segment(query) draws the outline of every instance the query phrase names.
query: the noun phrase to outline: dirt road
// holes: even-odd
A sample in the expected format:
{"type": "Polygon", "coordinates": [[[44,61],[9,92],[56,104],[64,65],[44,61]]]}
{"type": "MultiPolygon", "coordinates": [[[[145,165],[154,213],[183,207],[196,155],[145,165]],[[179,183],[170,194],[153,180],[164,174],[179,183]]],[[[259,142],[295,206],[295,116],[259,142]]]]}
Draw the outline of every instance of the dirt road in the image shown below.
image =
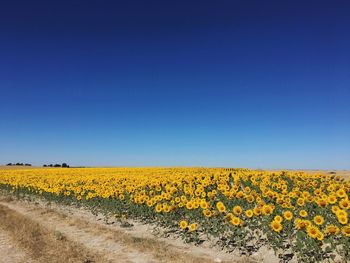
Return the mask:
{"type": "Polygon", "coordinates": [[[169,243],[153,238],[149,235],[140,233],[143,229],[125,230],[112,225],[108,226],[89,217],[80,211],[71,212],[60,209],[54,206],[48,207],[37,203],[4,199],[0,200],[0,262],[8,263],[31,262],[35,263],[48,262],[64,263],[71,262],[102,262],[150,263],[167,262],[181,263],[234,262],[255,262],[247,259],[233,259],[232,255],[227,255],[203,248],[199,248],[178,243],[169,243]]]}

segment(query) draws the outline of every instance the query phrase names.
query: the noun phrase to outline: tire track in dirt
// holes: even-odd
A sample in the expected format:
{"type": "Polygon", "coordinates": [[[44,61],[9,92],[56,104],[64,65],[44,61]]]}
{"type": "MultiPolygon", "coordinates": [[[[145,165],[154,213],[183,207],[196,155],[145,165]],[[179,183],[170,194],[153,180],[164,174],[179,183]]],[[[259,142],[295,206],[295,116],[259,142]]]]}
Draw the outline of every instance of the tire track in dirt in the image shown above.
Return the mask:
{"type": "Polygon", "coordinates": [[[72,220],[49,210],[45,210],[38,208],[31,208],[19,205],[20,204],[0,202],[0,204],[36,222],[50,231],[60,238],[66,238],[84,247],[89,251],[103,255],[104,259],[108,262],[142,263],[146,263],[165,262],[165,261],[156,259],[149,253],[142,253],[132,248],[126,246],[116,240],[115,236],[110,233],[102,232],[98,229],[88,224],[77,224],[72,220]]]}
{"type": "Polygon", "coordinates": [[[22,262],[51,263],[64,263],[109,262],[100,255],[92,252],[74,242],[56,234],[42,225],[28,217],[0,203],[0,227],[3,236],[2,247],[4,256],[0,254],[0,262],[3,261],[10,263],[22,260],[23,253],[20,251],[26,251],[25,260],[22,262]],[[5,258],[9,246],[6,247],[6,243],[15,248],[9,255],[11,255],[10,259],[5,258]]]}
{"type": "Polygon", "coordinates": [[[256,260],[236,257],[232,255],[224,257],[223,254],[218,255],[217,251],[205,248],[194,247],[182,245],[177,242],[171,243],[166,240],[150,237],[151,233],[146,229],[137,227],[133,230],[121,228],[117,225],[113,226],[103,224],[91,215],[89,217],[87,211],[71,207],[60,206],[56,204],[48,204],[44,202],[14,200],[0,199],[0,205],[12,210],[33,221],[39,225],[47,229],[58,237],[66,239],[75,243],[80,247],[92,253],[101,257],[102,259],[88,262],[97,262],[150,263],[211,263],[215,262],[230,263],[248,263],[257,262],[256,260]]]}

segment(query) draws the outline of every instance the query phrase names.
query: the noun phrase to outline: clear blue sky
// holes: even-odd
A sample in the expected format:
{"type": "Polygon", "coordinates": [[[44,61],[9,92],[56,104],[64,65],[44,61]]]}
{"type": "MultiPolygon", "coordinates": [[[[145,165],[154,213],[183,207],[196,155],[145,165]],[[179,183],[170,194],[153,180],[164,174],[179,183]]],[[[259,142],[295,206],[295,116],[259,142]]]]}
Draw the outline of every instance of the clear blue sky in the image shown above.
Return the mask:
{"type": "Polygon", "coordinates": [[[293,168],[350,169],[350,1],[233,1],[116,1],[5,1],[0,6],[0,162],[29,162],[40,165],[44,163],[67,162],[72,165],[159,166],[218,166],[264,168],[293,168]]]}

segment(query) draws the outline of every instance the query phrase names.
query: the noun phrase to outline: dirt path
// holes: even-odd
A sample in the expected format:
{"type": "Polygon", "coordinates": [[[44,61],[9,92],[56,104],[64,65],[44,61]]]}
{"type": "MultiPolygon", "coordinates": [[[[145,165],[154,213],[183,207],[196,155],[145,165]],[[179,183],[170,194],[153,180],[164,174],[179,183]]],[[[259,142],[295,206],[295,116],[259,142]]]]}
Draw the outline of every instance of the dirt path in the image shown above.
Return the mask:
{"type": "Polygon", "coordinates": [[[150,254],[144,254],[141,258],[137,251],[123,245],[115,239],[113,233],[107,232],[88,224],[86,222],[77,220],[55,212],[56,211],[23,206],[18,203],[0,203],[2,205],[6,206],[10,209],[15,211],[27,217],[34,219],[42,226],[52,231],[58,239],[67,239],[87,248],[87,250],[103,255],[104,260],[111,262],[117,262],[150,263],[155,262],[155,261],[150,254]]]}
{"type": "Polygon", "coordinates": [[[9,262],[13,263],[17,263],[32,262],[27,255],[27,253],[16,246],[16,245],[13,241],[9,233],[0,229],[0,263],[9,263],[9,262]]]}
{"type": "Polygon", "coordinates": [[[15,210],[11,209],[6,205],[0,203],[0,228],[2,238],[0,256],[0,262],[12,263],[15,262],[29,262],[42,263],[50,262],[54,263],[97,262],[109,262],[100,255],[89,251],[84,247],[58,234],[51,229],[45,227],[29,217],[22,214],[15,210]]]}
{"type": "MultiPolygon", "coordinates": [[[[101,223],[90,221],[81,213],[63,212],[53,206],[49,208],[37,203],[21,201],[7,201],[1,200],[0,205],[0,225],[7,225],[3,220],[1,213],[14,215],[20,221],[28,221],[37,228],[34,232],[40,232],[41,237],[30,245],[25,242],[18,242],[19,247],[24,247],[31,251],[31,256],[36,262],[55,262],[59,263],[76,262],[102,262],[149,263],[171,262],[176,263],[198,263],[221,262],[254,262],[249,260],[233,260],[233,257],[219,258],[208,250],[204,249],[173,245],[141,235],[132,235],[126,230],[119,229],[115,226],[105,226],[101,223]],[[49,258],[63,253],[62,250],[74,254],[74,259],[65,259],[58,257],[53,261],[49,258]],[[41,243],[40,247],[46,247],[41,255],[37,250],[37,242],[41,243]]],[[[22,262],[23,252],[14,250],[13,254],[19,257],[18,259],[6,260],[5,263],[14,262],[22,262]]],[[[15,234],[19,230],[13,230],[10,222],[7,227],[15,234]]],[[[27,233],[28,239],[32,238],[32,233],[27,233]]],[[[5,249],[3,253],[0,248],[0,255],[6,254],[5,249]]],[[[13,218],[8,217],[13,221],[13,218]]]]}
{"type": "MultiPolygon", "coordinates": [[[[23,221],[30,221],[29,224],[34,223],[35,228],[26,224],[28,229],[32,229],[28,234],[24,234],[28,239],[32,238],[32,243],[28,240],[22,245],[20,241],[17,248],[23,245],[31,250],[32,258],[37,258],[41,261],[45,261],[57,256],[55,262],[67,262],[67,259],[59,259],[59,254],[64,251],[61,245],[65,245],[70,254],[74,247],[77,252],[82,250],[89,251],[90,256],[85,253],[78,253],[78,255],[70,255],[70,262],[102,262],[149,263],[156,262],[151,255],[143,254],[142,256],[136,251],[124,246],[115,240],[113,240],[113,235],[102,232],[82,222],[78,222],[72,219],[51,210],[47,210],[39,208],[27,207],[18,202],[0,202],[0,209],[1,214],[0,218],[6,216],[5,220],[1,220],[1,224],[5,224],[6,228],[11,231],[13,236],[23,237],[23,233],[19,233],[18,229],[13,229],[11,223],[15,217],[23,221]],[[40,243],[40,248],[47,246],[46,251],[41,250],[37,247],[40,243]],[[33,235],[33,231],[38,234],[33,235]],[[52,249],[54,247],[59,249],[52,249]]],[[[0,262],[21,262],[25,256],[22,252],[16,249],[9,253],[6,251],[17,246],[10,244],[11,237],[6,236],[4,231],[3,235],[3,244],[0,256],[6,255],[6,259],[1,257],[0,262]]]]}

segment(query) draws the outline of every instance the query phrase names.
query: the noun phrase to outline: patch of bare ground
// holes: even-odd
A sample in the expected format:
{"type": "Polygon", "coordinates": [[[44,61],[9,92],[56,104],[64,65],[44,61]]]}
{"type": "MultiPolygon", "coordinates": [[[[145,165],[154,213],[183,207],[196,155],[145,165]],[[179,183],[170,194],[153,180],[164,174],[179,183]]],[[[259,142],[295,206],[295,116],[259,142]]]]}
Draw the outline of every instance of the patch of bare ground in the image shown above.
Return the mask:
{"type": "Polygon", "coordinates": [[[6,231],[0,229],[0,263],[9,263],[9,262],[13,263],[17,263],[32,262],[28,257],[26,252],[18,247],[16,245],[13,241],[10,234],[6,231]]]}
{"type": "Polygon", "coordinates": [[[103,258],[97,258],[91,259],[95,262],[106,262],[102,260],[110,262],[124,262],[147,263],[165,262],[182,263],[234,262],[237,263],[256,262],[258,261],[248,258],[237,257],[232,254],[224,253],[208,247],[195,247],[197,246],[182,243],[181,240],[171,240],[156,237],[150,233],[149,226],[141,225],[130,228],[123,228],[115,224],[106,225],[101,219],[93,216],[86,210],[54,204],[49,205],[42,202],[11,201],[2,199],[0,205],[19,214],[24,218],[28,218],[57,236],[62,236],[65,240],[73,243],[96,255],[103,255],[103,258]]]}
{"type": "Polygon", "coordinates": [[[106,262],[108,261],[103,261],[101,256],[91,253],[84,248],[67,239],[63,236],[51,231],[32,219],[0,203],[0,227],[3,239],[0,253],[1,256],[0,263],[2,259],[5,263],[20,262],[51,262],[55,263],[72,262],[106,262]],[[9,254],[6,250],[6,245],[12,248],[9,254]]]}

